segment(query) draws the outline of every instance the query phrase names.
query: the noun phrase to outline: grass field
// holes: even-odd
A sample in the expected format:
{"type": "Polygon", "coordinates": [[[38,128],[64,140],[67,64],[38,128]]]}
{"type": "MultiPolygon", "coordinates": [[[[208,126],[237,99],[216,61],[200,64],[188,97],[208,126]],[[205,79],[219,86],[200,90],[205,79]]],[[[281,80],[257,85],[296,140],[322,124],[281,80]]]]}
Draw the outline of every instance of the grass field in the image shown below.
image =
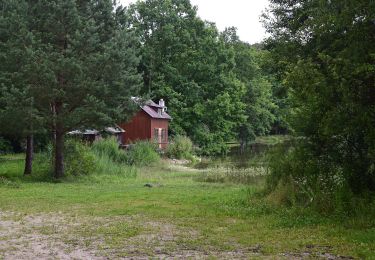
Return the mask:
{"type": "Polygon", "coordinates": [[[5,156],[0,159],[0,258],[10,259],[35,258],[76,258],[80,259],[131,258],[219,258],[232,259],[237,258],[284,259],[319,258],[326,259],[375,258],[375,229],[359,219],[354,220],[329,216],[323,217],[305,209],[287,208],[272,205],[260,196],[262,181],[257,180],[247,185],[225,182],[221,183],[207,182],[202,177],[203,171],[178,167],[162,166],[138,169],[136,178],[101,175],[57,183],[36,181],[32,178],[24,179],[22,175],[22,156],[5,156]],[[145,187],[145,183],[152,184],[151,188],[145,187]]]}

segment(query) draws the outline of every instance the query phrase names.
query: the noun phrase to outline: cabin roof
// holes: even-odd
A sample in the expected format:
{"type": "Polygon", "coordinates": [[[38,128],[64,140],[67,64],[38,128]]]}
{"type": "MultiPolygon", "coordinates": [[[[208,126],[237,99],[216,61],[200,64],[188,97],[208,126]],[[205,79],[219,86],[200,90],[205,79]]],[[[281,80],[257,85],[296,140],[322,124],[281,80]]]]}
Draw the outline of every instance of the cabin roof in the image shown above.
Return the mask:
{"type": "Polygon", "coordinates": [[[143,105],[141,103],[141,99],[138,97],[132,97],[132,99],[135,103],[140,104],[141,104],[140,106],[144,112],[150,116],[152,118],[157,119],[161,119],[170,120],[173,118],[165,111],[164,111],[161,113],[158,112],[158,108],[159,109],[167,108],[162,106],[161,106],[151,100],[148,100],[143,103],[143,105]]]}
{"type": "MultiPolygon", "coordinates": [[[[101,133],[102,132],[95,129],[84,129],[82,130],[76,130],[68,132],[69,135],[97,135],[101,133]]],[[[116,125],[115,126],[107,127],[104,130],[104,132],[106,132],[110,134],[116,134],[123,133],[126,131],[120,127],[116,125]]]]}
{"type": "Polygon", "coordinates": [[[116,125],[116,126],[111,127],[107,127],[106,126],[105,131],[109,133],[114,134],[124,133],[126,131],[120,127],[116,125]]]}
{"type": "Polygon", "coordinates": [[[144,105],[142,108],[143,111],[147,113],[150,117],[157,119],[163,119],[170,120],[172,119],[170,115],[166,112],[159,113],[152,108],[152,107],[148,105],[144,105]]]}

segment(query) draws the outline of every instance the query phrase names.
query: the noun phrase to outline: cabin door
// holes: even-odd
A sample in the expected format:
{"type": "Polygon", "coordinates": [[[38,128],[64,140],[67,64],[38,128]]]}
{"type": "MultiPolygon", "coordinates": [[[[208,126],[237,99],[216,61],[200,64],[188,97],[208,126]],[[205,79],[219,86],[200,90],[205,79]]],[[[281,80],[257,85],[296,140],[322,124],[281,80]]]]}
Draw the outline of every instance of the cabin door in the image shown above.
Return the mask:
{"type": "Polygon", "coordinates": [[[159,148],[162,148],[162,128],[155,128],[154,131],[154,139],[157,143],[159,148]]]}

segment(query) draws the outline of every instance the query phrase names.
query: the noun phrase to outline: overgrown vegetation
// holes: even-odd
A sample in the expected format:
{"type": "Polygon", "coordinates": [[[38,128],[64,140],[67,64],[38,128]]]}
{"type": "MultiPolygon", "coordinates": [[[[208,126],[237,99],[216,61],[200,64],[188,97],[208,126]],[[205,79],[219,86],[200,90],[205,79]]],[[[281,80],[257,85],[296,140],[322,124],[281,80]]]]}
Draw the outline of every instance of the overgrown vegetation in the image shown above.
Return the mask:
{"type": "Polygon", "coordinates": [[[65,143],[65,151],[66,159],[65,157],[66,175],[69,176],[80,176],[92,174],[94,172],[96,167],[95,163],[97,158],[91,149],[86,145],[78,141],[71,139],[65,143]]]}
{"type": "Polygon", "coordinates": [[[375,6],[372,1],[271,1],[272,5],[266,18],[266,25],[271,35],[267,42],[267,46],[270,50],[274,61],[273,67],[287,89],[291,104],[289,121],[299,139],[291,151],[278,153],[273,159],[268,187],[275,192],[284,190],[288,203],[294,201],[304,205],[310,205],[322,211],[343,210],[348,213],[364,208],[356,206],[367,202],[370,207],[375,197],[375,130],[375,87],[375,62],[374,57],[375,47],[374,20],[375,6]]]}
{"type": "Polygon", "coordinates": [[[157,148],[156,144],[154,144],[148,141],[140,141],[135,143],[130,146],[129,151],[127,151],[128,161],[129,164],[139,166],[148,166],[156,164],[160,161],[160,157],[156,150],[157,150],[157,148]]]}
{"type": "Polygon", "coordinates": [[[262,167],[241,168],[235,167],[218,167],[216,168],[209,168],[201,172],[196,178],[196,180],[201,182],[218,183],[230,183],[245,184],[249,185],[250,184],[254,184],[262,186],[265,178],[266,173],[266,169],[262,167]]]}
{"type": "Polygon", "coordinates": [[[194,160],[193,155],[193,144],[189,137],[185,136],[178,135],[173,138],[168,145],[166,152],[166,155],[171,158],[178,159],[183,159],[194,160]]]}
{"type": "MultiPolygon", "coordinates": [[[[137,167],[151,166],[156,165],[160,162],[160,157],[156,150],[155,145],[148,142],[138,142],[132,145],[131,149],[127,151],[120,149],[116,139],[114,138],[108,138],[96,142],[91,146],[79,140],[70,139],[66,142],[65,149],[66,159],[65,157],[66,175],[65,179],[69,181],[75,181],[83,179],[92,178],[96,179],[102,176],[110,176],[115,179],[119,177],[128,177],[134,178],[137,173],[137,167]]],[[[46,181],[51,182],[56,181],[53,176],[53,149],[50,144],[44,152],[36,154],[35,159],[35,172],[32,176],[28,176],[25,180],[36,181],[46,181]]],[[[5,159],[2,165],[0,161],[0,176],[11,181],[19,181],[19,178],[13,179],[20,170],[19,163],[23,158],[17,155],[15,160],[11,155],[10,159],[5,159]]]]}
{"type": "Polygon", "coordinates": [[[119,149],[119,145],[116,139],[114,138],[106,138],[108,139],[103,139],[95,142],[93,143],[92,148],[93,152],[99,157],[108,157],[108,159],[114,162],[119,163],[127,163],[128,161],[128,157],[126,153],[123,150],[119,149]]]}

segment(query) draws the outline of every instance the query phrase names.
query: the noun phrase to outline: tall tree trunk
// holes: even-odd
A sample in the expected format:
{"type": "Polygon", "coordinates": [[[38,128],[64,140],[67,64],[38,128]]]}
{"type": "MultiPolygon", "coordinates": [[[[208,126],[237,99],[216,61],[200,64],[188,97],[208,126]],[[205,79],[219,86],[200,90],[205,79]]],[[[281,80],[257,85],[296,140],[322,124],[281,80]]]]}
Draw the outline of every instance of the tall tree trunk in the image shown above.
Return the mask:
{"type": "Polygon", "coordinates": [[[24,175],[30,175],[32,172],[33,153],[34,147],[34,141],[33,134],[29,134],[27,137],[26,148],[26,155],[25,164],[24,175]]]}
{"type": "Polygon", "coordinates": [[[60,129],[56,129],[55,142],[55,169],[54,176],[56,179],[61,178],[64,176],[64,157],[63,153],[64,147],[64,134],[62,130],[60,129]]]}
{"type": "Polygon", "coordinates": [[[56,102],[54,107],[55,111],[55,121],[54,125],[55,143],[55,167],[54,176],[56,179],[61,178],[64,176],[64,154],[63,156],[64,150],[64,129],[60,116],[62,107],[62,103],[60,102],[56,102]]]}

